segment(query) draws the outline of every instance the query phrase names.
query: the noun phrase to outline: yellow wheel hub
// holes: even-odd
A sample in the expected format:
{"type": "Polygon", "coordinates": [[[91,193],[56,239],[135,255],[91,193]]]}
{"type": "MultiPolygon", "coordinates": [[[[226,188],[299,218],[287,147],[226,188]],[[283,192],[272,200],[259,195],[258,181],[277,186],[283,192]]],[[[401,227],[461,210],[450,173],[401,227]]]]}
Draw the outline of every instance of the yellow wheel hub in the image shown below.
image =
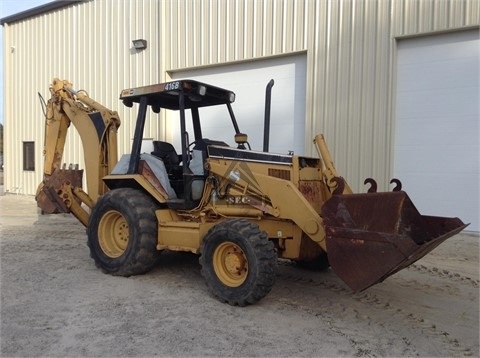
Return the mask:
{"type": "Polygon", "coordinates": [[[248,271],[248,261],[242,249],[237,245],[231,242],[224,242],[215,249],[213,257],[213,262],[215,273],[222,283],[230,287],[237,287],[244,283],[247,277],[248,271]]]}
{"type": "Polygon", "coordinates": [[[109,258],[118,258],[124,253],[127,247],[129,238],[129,227],[127,222],[123,215],[120,212],[112,210],[103,215],[100,221],[98,231],[99,243],[102,250],[109,258]]]}

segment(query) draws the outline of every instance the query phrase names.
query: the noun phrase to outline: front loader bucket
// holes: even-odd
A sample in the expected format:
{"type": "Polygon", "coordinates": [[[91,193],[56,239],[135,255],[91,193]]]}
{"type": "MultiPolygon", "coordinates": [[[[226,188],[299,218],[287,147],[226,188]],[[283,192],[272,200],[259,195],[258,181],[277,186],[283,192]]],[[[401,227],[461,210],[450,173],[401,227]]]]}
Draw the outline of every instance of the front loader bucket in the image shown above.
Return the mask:
{"type": "Polygon", "coordinates": [[[336,274],[354,291],[360,291],[382,281],[391,275],[410,265],[424,256],[448,238],[462,231],[467,225],[457,218],[448,218],[428,216],[422,216],[415,207],[406,193],[402,191],[394,192],[359,194],[333,195],[323,206],[322,213],[326,231],[326,245],[329,262],[336,274]]]}

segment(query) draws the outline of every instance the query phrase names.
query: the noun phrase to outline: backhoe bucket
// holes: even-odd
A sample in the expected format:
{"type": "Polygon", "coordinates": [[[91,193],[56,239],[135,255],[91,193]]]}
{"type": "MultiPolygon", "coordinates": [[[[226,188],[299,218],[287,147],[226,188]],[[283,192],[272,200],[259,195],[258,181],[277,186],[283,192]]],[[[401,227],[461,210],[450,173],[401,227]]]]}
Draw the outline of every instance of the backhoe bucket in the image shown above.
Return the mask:
{"type": "Polygon", "coordinates": [[[60,169],[56,168],[52,175],[44,179],[37,190],[36,199],[37,205],[42,211],[42,213],[48,214],[69,213],[70,209],[66,206],[61,197],[62,193],[61,190],[63,185],[72,185],[81,188],[82,184],[83,170],[79,170],[78,168],[70,169],[60,169]]]}
{"type": "Polygon", "coordinates": [[[322,214],[326,230],[326,245],[329,262],[336,274],[354,291],[360,291],[384,280],[391,275],[410,265],[424,256],[448,238],[462,231],[467,225],[457,218],[448,218],[428,216],[422,216],[415,207],[406,193],[402,191],[394,192],[358,194],[334,195],[323,205],[322,214]]]}

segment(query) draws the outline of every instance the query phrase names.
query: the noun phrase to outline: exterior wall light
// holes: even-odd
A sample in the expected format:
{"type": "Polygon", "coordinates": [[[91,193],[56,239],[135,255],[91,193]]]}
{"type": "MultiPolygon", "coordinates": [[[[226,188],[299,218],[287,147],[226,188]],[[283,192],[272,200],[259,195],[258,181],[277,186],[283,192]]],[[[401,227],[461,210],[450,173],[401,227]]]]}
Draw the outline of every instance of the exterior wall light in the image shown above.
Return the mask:
{"type": "Polygon", "coordinates": [[[132,41],[133,45],[133,47],[137,50],[142,50],[147,48],[147,41],[143,39],[137,39],[132,41]]]}

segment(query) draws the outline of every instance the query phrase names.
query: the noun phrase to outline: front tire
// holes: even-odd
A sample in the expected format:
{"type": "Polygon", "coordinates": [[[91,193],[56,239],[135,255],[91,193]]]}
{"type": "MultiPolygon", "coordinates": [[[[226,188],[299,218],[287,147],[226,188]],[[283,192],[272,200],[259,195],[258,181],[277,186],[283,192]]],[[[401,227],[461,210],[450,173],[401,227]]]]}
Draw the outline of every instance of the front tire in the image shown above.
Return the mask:
{"type": "Polygon", "coordinates": [[[269,293],[275,282],[277,265],[277,259],[273,243],[268,240],[266,233],[262,231],[255,225],[246,220],[235,219],[225,221],[215,226],[208,232],[203,241],[199,262],[202,267],[201,272],[210,291],[221,301],[233,305],[244,306],[255,303],[269,293]]]}
{"type": "Polygon", "coordinates": [[[156,248],[158,238],[157,219],[155,213],[157,206],[151,198],[142,192],[129,188],[113,189],[100,197],[92,211],[87,228],[88,242],[91,256],[94,260],[97,267],[101,268],[104,272],[115,275],[129,277],[127,276],[142,274],[152,269],[156,263],[159,253],[156,248]]]}

